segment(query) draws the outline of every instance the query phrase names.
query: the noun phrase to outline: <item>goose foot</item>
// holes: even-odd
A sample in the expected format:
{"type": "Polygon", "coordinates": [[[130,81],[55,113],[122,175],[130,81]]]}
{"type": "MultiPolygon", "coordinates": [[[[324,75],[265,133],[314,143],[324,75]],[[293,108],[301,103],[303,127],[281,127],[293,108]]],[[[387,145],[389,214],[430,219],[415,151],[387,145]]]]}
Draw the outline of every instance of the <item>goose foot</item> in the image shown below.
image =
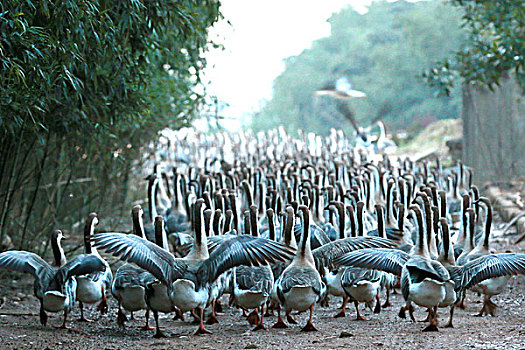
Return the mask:
{"type": "Polygon", "coordinates": [[[125,328],[125,322],[129,321],[128,320],[128,319],[124,313],[121,309],[119,309],[117,315],[117,325],[122,328],[125,328]]]}
{"type": "Polygon", "coordinates": [[[294,318],[293,320],[293,318],[289,313],[288,315],[287,313],[286,318],[288,322],[288,323],[293,324],[297,324],[297,320],[296,322],[294,318]]]}
{"type": "Polygon", "coordinates": [[[392,305],[389,300],[386,300],[385,303],[383,303],[382,307],[385,308],[392,306],[392,305]]]}
{"type": "Polygon", "coordinates": [[[346,316],[345,311],[345,309],[342,309],[340,312],[335,315],[334,314],[334,318],[341,318],[346,316]]]}
{"type": "Polygon", "coordinates": [[[93,322],[93,320],[91,320],[85,317],[86,316],[82,316],[76,321],[80,322],[84,322],[89,323],[93,322]]]}
{"type": "Polygon", "coordinates": [[[359,315],[356,317],[356,321],[366,321],[368,320],[361,315],[359,315]]]}
{"type": "Polygon", "coordinates": [[[203,321],[204,317],[204,309],[201,307],[200,307],[196,309],[199,309],[200,313],[200,323],[198,328],[194,335],[197,335],[212,334],[212,332],[208,330],[204,327],[203,321]]]}
{"type": "Polygon", "coordinates": [[[255,325],[259,323],[259,316],[256,310],[254,310],[247,316],[247,320],[251,326],[255,325]]]}
{"type": "Polygon", "coordinates": [[[312,322],[308,321],[305,326],[301,329],[301,332],[307,332],[318,331],[315,327],[312,322]]]}
{"type": "Polygon", "coordinates": [[[153,336],[153,338],[167,338],[167,336],[159,329],[158,328],[156,332],[153,336]]]}
{"type": "Polygon", "coordinates": [[[59,326],[54,326],[55,329],[66,329],[64,330],[70,329],[67,325],[63,324],[59,326]]]}
{"type": "Polygon", "coordinates": [[[196,335],[200,335],[211,334],[213,333],[202,326],[199,326],[197,330],[194,334],[196,335]]]}
{"type": "Polygon", "coordinates": [[[251,330],[253,331],[265,330],[267,329],[264,324],[259,323],[256,327],[251,330]]]}
{"type": "Polygon", "coordinates": [[[289,326],[285,324],[283,320],[281,319],[282,320],[278,320],[272,327],[272,328],[281,329],[289,328],[289,326]]]}
{"type": "Polygon", "coordinates": [[[454,326],[452,322],[447,323],[444,327],[445,328],[454,328],[454,326]]]}
{"type": "Polygon", "coordinates": [[[207,325],[211,325],[219,323],[219,322],[216,317],[216,316],[212,314],[208,319],[206,322],[207,325]]]}
{"type": "Polygon", "coordinates": [[[438,326],[434,324],[430,324],[430,325],[423,329],[423,332],[435,332],[439,331],[438,326]]]}

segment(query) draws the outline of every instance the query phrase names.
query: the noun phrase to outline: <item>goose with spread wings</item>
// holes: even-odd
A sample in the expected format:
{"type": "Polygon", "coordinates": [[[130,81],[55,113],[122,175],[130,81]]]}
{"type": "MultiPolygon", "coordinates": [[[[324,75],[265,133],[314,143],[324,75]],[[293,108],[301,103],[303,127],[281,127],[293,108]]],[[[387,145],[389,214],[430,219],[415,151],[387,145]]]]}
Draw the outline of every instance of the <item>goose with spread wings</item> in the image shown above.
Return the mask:
{"type": "MultiPolygon", "coordinates": [[[[525,274],[525,254],[511,253],[501,253],[499,254],[490,254],[479,257],[469,262],[462,266],[455,266],[445,265],[451,280],[454,282],[454,291],[457,298],[455,302],[459,302],[461,296],[467,289],[477,285],[482,282],[495,277],[506,276],[521,275],[525,274]]],[[[409,254],[400,250],[388,249],[363,249],[342,256],[334,261],[334,264],[338,266],[354,266],[385,271],[402,277],[402,283],[415,284],[412,279],[407,280],[405,276],[407,269],[407,265],[412,263],[413,257],[409,254]]],[[[402,290],[404,298],[408,301],[410,289],[402,285],[402,290]]],[[[441,302],[445,302],[446,296],[441,302]]]]}
{"type": "Polygon", "coordinates": [[[65,257],[60,242],[63,236],[60,230],[53,231],[51,244],[55,258],[55,264],[61,267],[55,269],[40,257],[34,253],[25,251],[6,251],[0,254],[0,269],[4,269],[31,274],[35,278],[34,287],[34,293],[40,302],[40,323],[46,326],[48,317],[45,311],[55,313],[63,311],[64,315],[63,323],[59,328],[66,328],[67,316],[72,309],[76,298],[76,288],[77,284],[75,276],[104,271],[106,266],[101,260],[94,256],[89,254],[83,254],[76,257],[69,262],[65,264],[65,257]]]}
{"type": "Polygon", "coordinates": [[[224,272],[236,266],[245,265],[259,266],[268,262],[273,263],[290,259],[294,254],[294,250],[279,243],[264,239],[244,235],[232,237],[216,247],[211,253],[208,252],[207,241],[204,235],[203,205],[204,201],[200,198],[195,205],[195,242],[189,254],[183,258],[176,258],[170,253],[153,243],[136,236],[116,233],[99,233],[92,236],[95,245],[124,260],[134,263],[150,272],[158,279],[167,286],[169,296],[174,305],[185,312],[196,308],[200,313],[201,319],[197,334],[211,333],[203,327],[203,311],[209,299],[210,288],[215,280],[224,272]]]}

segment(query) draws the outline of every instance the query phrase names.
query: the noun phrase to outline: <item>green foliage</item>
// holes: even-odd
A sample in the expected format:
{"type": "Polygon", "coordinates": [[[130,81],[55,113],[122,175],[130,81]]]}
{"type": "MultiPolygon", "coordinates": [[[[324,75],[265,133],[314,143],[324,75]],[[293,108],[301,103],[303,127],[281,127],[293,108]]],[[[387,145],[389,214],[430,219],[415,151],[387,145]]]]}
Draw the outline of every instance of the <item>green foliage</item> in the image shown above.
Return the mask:
{"type": "Polygon", "coordinates": [[[464,40],[464,34],[459,27],[460,15],[452,8],[436,1],[411,3],[403,1],[394,2],[378,1],[371,4],[368,13],[361,15],[348,6],[328,19],[331,26],[331,36],[314,41],[311,48],[298,55],[287,59],[285,71],[274,81],[272,98],[252,120],[254,129],[265,129],[284,123],[291,131],[299,127],[305,130],[327,133],[330,127],[349,128],[349,123],[336,111],[334,101],[327,97],[314,97],[313,92],[328,82],[333,81],[345,74],[357,90],[364,91],[368,97],[362,100],[353,100],[349,103],[360,123],[367,125],[377,118],[386,121],[389,127],[405,128],[419,119],[430,121],[437,119],[457,117],[461,100],[457,91],[449,97],[435,98],[433,89],[425,85],[419,76],[421,71],[459,48],[464,40]]]}
{"type": "Polygon", "coordinates": [[[145,158],[146,148],[157,136],[157,132],[166,127],[177,128],[188,124],[204,101],[203,97],[194,93],[193,89],[200,81],[199,74],[206,64],[202,53],[209,47],[208,30],[220,17],[218,0],[174,0],[3,0],[0,5],[0,241],[7,232],[19,247],[26,246],[53,227],[67,229],[91,211],[105,211],[106,215],[124,212],[128,218],[129,205],[127,187],[132,174],[145,158]]]}
{"type": "Polygon", "coordinates": [[[469,46],[437,64],[434,68],[426,71],[423,75],[427,80],[429,84],[438,88],[441,94],[448,95],[460,76],[467,83],[473,83],[493,90],[494,85],[499,85],[499,81],[502,74],[510,70],[514,70],[522,88],[525,93],[525,75],[524,71],[525,57],[525,5],[523,1],[507,0],[494,1],[490,0],[450,0],[452,4],[462,9],[463,13],[463,26],[469,30],[469,46]]]}

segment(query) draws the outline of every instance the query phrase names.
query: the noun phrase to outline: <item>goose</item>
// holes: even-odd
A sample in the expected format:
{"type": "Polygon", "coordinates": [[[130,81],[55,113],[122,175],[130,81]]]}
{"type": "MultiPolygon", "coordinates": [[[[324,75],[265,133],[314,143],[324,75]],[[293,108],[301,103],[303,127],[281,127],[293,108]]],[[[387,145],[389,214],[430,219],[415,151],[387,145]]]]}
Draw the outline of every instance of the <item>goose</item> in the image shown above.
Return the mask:
{"type": "MultiPolygon", "coordinates": [[[[401,277],[401,286],[404,298],[417,304],[428,308],[432,307],[432,313],[429,326],[424,329],[428,331],[437,329],[436,308],[459,303],[460,297],[466,290],[488,279],[502,276],[525,275],[525,254],[505,253],[484,255],[474,259],[462,266],[454,266],[452,258],[453,247],[445,242],[443,246],[448,248],[438,259],[443,262],[430,260],[428,249],[425,245],[424,232],[422,228],[422,214],[417,206],[411,206],[411,210],[416,214],[420,234],[417,249],[412,255],[399,250],[387,249],[364,249],[346,254],[334,260],[334,266],[353,266],[380,270],[392,273],[401,277]],[[456,301],[452,301],[456,295],[456,301]]],[[[446,219],[440,218],[441,228],[449,228],[446,219]]],[[[450,318],[448,327],[453,327],[450,318]]],[[[443,231],[445,238],[448,231],[443,231]]]]}
{"type": "MultiPolygon", "coordinates": [[[[494,278],[483,281],[483,282],[471,289],[474,291],[484,295],[483,306],[477,316],[482,316],[485,314],[489,314],[494,317],[494,312],[497,305],[490,300],[492,296],[500,294],[506,289],[510,276],[502,276],[500,277],[494,278]]],[[[474,204],[481,203],[485,206],[485,230],[483,238],[468,254],[466,257],[466,261],[468,262],[479,257],[490,254],[490,237],[492,221],[492,207],[489,199],[485,197],[480,197],[474,204]]],[[[473,229],[471,229],[472,239],[474,235],[473,229]]],[[[475,223],[471,222],[472,227],[474,227],[475,223]]]]}
{"type": "Polygon", "coordinates": [[[279,277],[274,287],[280,303],[283,308],[287,311],[292,310],[303,311],[310,310],[309,318],[306,324],[301,330],[305,332],[316,331],[312,320],[315,303],[323,298],[326,292],[326,286],[322,281],[319,273],[316,268],[315,263],[310,244],[310,223],[309,210],[305,205],[300,205],[299,210],[302,214],[303,218],[302,222],[303,234],[296,254],[292,261],[279,277]]]}
{"type": "Polygon", "coordinates": [[[150,272],[159,280],[167,286],[168,294],[173,304],[183,312],[195,309],[200,313],[200,324],[195,334],[207,334],[211,332],[204,328],[203,313],[207,303],[212,283],[224,272],[236,266],[243,265],[260,265],[266,262],[285,261],[293,256],[294,250],[276,242],[260,238],[249,237],[244,235],[232,237],[220,244],[210,254],[207,245],[207,241],[203,235],[204,231],[203,222],[203,200],[199,199],[195,205],[195,242],[189,254],[183,258],[176,258],[170,253],[154,244],[136,236],[117,233],[99,233],[94,235],[92,239],[98,247],[124,260],[134,263],[150,272]]]}
{"type": "MultiPolygon", "coordinates": [[[[127,263],[117,269],[115,273],[111,289],[112,294],[118,302],[117,322],[118,326],[124,328],[127,318],[122,309],[126,310],[132,313],[141,310],[146,310],[146,325],[141,329],[146,330],[152,329],[149,325],[149,308],[146,303],[146,297],[145,292],[147,283],[156,280],[149,272],[133,264],[127,263]]],[[[133,233],[137,236],[145,239],[143,223],[143,211],[140,205],[137,205],[132,208],[133,233]]]]}
{"type": "Polygon", "coordinates": [[[44,327],[47,323],[48,316],[45,311],[55,313],[63,311],[64,313],[63,323],[59,328],[67,329],[67,317],[73,308],[76,297],[76,291],[77,283],[75,277],[91,273],[104,271],[106,267],[105,263],[93,255],[87,254],[83,254],[76,257],[67,263],[61,245],[61,241],[64,237],[60,230],[56,230],[52,233],[51,242],[55,263],[58,269],[52,267],[40,257],[32,252],[22,251],[7,251],[0,253],[0,268],[20,272],[29,273],[35,278],[34,285],[34,295],[40,300],[40,310],[39,314],[40,322],[44,327]]]}
{"type": "Polygon", "coordinates": [[[423,226],[422,210],[416,205],[411,205],[410,209],[415,215],[419,230],[418,242],[415,250],[411,255],[400,250],[386,249],[366,249],[346,254],[334,260],[335,266],[352,266],[380,270],[392,273],[401,277],[401,288],[403,296],[409,307],[412,302],[431,310],[430,324],[423,331],[437,331],[437,306],[444,301],[446,294],[445,283],[451,279],[449,273],[441,263],[431,259],[427,243],[426,232],[423,226]]]}
{"type": "MultiPolygon", "coordinates": [[[[159,312],[168,313],[175,311],[175,308],[168,293],[167,285],[156,279],[146,281],[145,299],[148,309],[152,311],[156,325],[156,331],[153,337],[156,338],[163,338],[167,336],[160,329],[158,316],[159,312]]],[[[165,224],[162,216],[157,216],[155,219],[155,234],[157,246],[163,249],[164,251],[169,252],[166,234],[164,227],[165,224]]]]}
{"type": "MultiPolygon", "coordinates": [[[[257,326],[252,330],[255,331],[266,329],[264,325],[264,304],[268,301],[274,282],[274,278],[271,267],[267,265],[256,267],[241,266],[233,268],[232,277],[233,297],[236,305],[244,309],[261,309],[261,316],[256,320],[257,326]]],[[[246,231],[251,230],[251,234],[255,237],[259,236],[258,220],[257,216],[258,212],[257,206],[251,205],[249,213],[249,224],[245,222],[246,231]]]]}
{"type": "MultiPolygon", "coordinates": [[[[341,277],[341,284],[347,296],[353,300],[356,310],[357,315],[356,320],[366,320],[361,315],[358,307],[360,302],[363,302],[371,308],[373,301],[376,300],[376,305],[373,313],[379,313],[381,309],[380,297],[379,293],[382,285],[387,280],[383,273],[379,271],[363,269],[364,268],[347,267],[341,277]]],[[[377,232],[379,237],[384,238],[385,236],[383,209],[379,203],[375,205],[378,227],[377,232]]]]}
{"type": "Polygon", "coordinates": [[[83,305],[86,303],[90,304],[100,302],[97,308],[101,315],[107,313],[108,309],[106,291],[110,291],[113,277],[109,264],[101,258],[96,249],[92,245],[90,238],[94,231],[95,226],[98,224],[98,218],[96,213],[90,213],[86,222],[84,230],[84,243],[85,253],[92,255],[100,260],[107,268],[103,271],[98,272],[76,277],[77,282],[76,293],[81,315],[80,321],[90,321],[85,318],[83,305]]]}

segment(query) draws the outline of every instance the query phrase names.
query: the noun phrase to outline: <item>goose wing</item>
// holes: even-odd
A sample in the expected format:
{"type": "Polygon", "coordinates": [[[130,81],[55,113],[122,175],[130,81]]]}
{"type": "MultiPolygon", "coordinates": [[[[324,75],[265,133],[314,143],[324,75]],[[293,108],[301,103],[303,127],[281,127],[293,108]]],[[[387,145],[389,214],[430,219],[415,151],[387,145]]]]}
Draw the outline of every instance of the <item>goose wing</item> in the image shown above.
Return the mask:
{"type": "Polygon", "coordinates": [[[49,286],[49,290],[60,290],[67,280],[74,276],[86,275],[88,274],[105,271],[107,266],[101,258],[91,254],[81,254],[68,262],[57,270],[49,286]]]}
{"type": "Polygon", "coordinates": [[[377,237],[351,237],[343,239],[337,240],[324,245],[312,251],[317,268],[330,265],[333,260],[347,253],[362,249],[371,248],[391,248],[396,247],[397,243],[388,239],[377,237]]]}
{"type": "Polygon", "coordinates": [[[382,275],[380,271],[361,268],[350,267],[345,269],[341,277],[341,282],[343,286],[351,286],[356,284],[361,281],[365,281],[376,282],[380,280],[382,275]]]}
{"type": "Polygon", "coordinates": [[[258,237],[244,235],[236,236],[226,240],[215,248],[207,260],[204,261],[197,272],[197,276],[200,281],[206,281],[213,282],[223,273],[233,267],[243,265],[248,265],[259,266],[268,263],[273,264],[279,261],[284,261],[291,260],[295,254],[295,250],[281,243],[258,237]]]}
{"type": "Polygon", "coordinates": [[[50,265],[40,257],[33,253],[25,251],[7,251],[0,254],[0,268],[19,272],[28,273],[40,281],[45,284],[54,276],[54,270],[50,265]]]}
{"type": "Polygon", "coordinates": [[[463,288],[469,288],[485,280],[502,276],[525,275],[525,254],[507,253],[501,253],[499,254],[492,254],[483,256],[471,261],[462,267],[461,268],[462,272],[458,278],[456,273],[454,277],[456,284],[463,288]]]}
{"type": "Polygon", "coordinates": [[[382,249],[363,249],[348,253],[333,260],[334,266],[351,266],[384,271],[395,275],[400,276],[404,265],[411,259],[410,255],[400,250],[380,248],[382,249]]]}
{"type": "Polygon", "coordinates": [[[135,235],[118,233],[98,233],[93,236],[92,240],[96,246],[115,256],[120,256],[121,260],[135,263],[142,268],[150,272],[158,279],[162,282],[169,284],[182,276],[185,271],[185,266],[170,253],[151,242],[135,235]]]}

